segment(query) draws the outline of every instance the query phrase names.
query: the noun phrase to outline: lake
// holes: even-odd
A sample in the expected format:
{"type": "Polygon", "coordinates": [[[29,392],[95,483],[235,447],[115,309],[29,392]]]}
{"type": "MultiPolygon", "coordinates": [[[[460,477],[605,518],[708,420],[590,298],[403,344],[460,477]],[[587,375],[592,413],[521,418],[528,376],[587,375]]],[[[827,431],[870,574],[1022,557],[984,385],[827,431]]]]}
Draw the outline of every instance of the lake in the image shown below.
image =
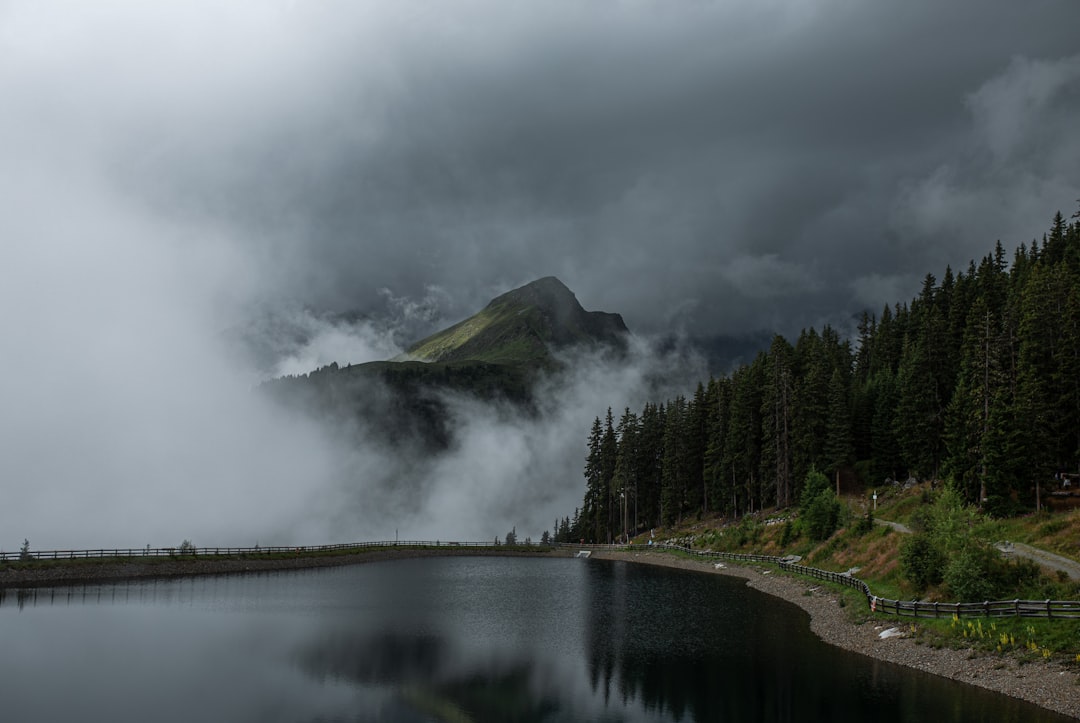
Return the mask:
{"type": "Polygon", "coordinates": [[[802,609],[747,588],[736,578],[619,562],[559,558],[442,557],[412,559],[305,571],[194,578],[4,592],[0,601],[0,712],[9,721],[450,721],[577,721],[596,722],[677,721],[946,721],[1043,722],[1072,720],[1002,696],[842,651],[817,640],[802,609]]]}

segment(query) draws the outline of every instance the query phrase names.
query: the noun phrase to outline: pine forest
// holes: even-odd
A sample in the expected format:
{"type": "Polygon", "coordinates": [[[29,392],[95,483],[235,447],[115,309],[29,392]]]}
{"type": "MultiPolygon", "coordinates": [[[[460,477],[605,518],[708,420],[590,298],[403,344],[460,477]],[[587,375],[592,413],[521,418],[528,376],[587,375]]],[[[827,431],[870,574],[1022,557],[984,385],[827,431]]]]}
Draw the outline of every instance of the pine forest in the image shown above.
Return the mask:
{"type": "Polygon", "coordinates": [[[916,298],[861,316],[856,340],[845,339],[831,327],[803,329],[794,343],[778,335],[753,361],[724,376],[699,383],[691,398],[682,396],[595,419],[588,437],[584,503],[570,516],[556,522],[556,540],[610,542],[622,536],[707,515],[737,517],[760,510],[798,504],[807,475],[816,470],[843,492],[856,492],[912,477],[947,483],[966,500],[996,517],[1012,516],[1046,506],[1047,491],[1080,471],[1080,221],[1069,222],[1058,212],[1043,239],[1017,248],[1011,257],[1001,245],[960,274],[947,267],[940,279],[928,273],[916,298]]]}

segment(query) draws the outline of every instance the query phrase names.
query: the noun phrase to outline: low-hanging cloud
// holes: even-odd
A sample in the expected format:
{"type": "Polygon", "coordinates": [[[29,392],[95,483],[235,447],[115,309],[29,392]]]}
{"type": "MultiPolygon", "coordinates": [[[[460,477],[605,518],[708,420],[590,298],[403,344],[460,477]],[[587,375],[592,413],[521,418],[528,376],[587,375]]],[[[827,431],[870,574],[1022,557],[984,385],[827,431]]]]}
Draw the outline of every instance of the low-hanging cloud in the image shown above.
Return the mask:
{"type": "Polygon", "coordinates": [[[578,494],[581,428],[608,407],[639,406],[643,392],[631,369],[576,376],[548,395],[559,403],[532,418],[458,399],[459,445],[447,456],[406,466],[391,449],[338,444],[341,431],[279,409],[250,389],[258,379],[329,363],[355,363],[393,353],[421,335],[469,315],[498,293],[545,275],[558,275],[589,308],[620,312],[635,332],[709,336],[771,330],[788,333],[916,292],[922,275],[982,254],[999,237],[1008,245],[1040,234],[1053,212],[1080,197],[1080,153],[1072,126],[1078,111],[1074,1],[855,4],[824,0],[759,3],[555,2],[527,6],[490,0],[296,3],[283,0],[150,4],[132,1],[16,0],[0,4],[0,191],[2,374],[0,378],[0,546],[44,546],[309,541],[387,533],[391,521],[451,537],[513,525],[534,536],[578,494]],[[263,330],[256,357],[237,355],[236,330],[254,329],[265,311],[291,322],[263,330]],[[383,490],[406,478],[425,493],[400,510],[383,490]],[[484,491],[484,514],[471,517],[454,490],[484,491]]]}
{"type": "Polygon", "coordinates": [[[692,384],[706,373],[703,359],[683,347],[659,354],[645,339],[634,339],[629,357],[616,359],[582,351],[568,356],[567,368],[541,383],[536,390],[538,411],[528,415],[512,407],[487,404],[466,398],[450,398],[458,438],[449,452],[432,460],[427,494],[418,501],[410,523],[418,529],[441,531],[444,537],[476,531],[502,536],[516,526],[520,539],[530,535],[535,542],[545,529],[553,533],[555,520],[571,515],[582,504],[587,437],[593,418],[602,417],[610,407],[617,422],[625,407],[638,414],[644,402],[690,393],[692,384]]]}

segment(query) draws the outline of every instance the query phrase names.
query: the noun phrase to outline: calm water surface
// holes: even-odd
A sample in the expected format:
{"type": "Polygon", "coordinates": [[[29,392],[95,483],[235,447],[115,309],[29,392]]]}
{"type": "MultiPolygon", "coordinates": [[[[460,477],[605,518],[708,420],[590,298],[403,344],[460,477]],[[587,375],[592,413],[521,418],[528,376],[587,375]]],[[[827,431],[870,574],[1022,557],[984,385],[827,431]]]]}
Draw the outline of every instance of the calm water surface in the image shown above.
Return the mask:
{"type": "Polygon", "coordinates": [[[617,562],[480,557],[419,559],[299,572],[6,592],[0,600],[0,712],[9,721],[596,721],[947,721],[1042,722],[1070,720],[988,692],[842,652],[816,640],[801,609],[749,589],[736,579],[617,562]]]}

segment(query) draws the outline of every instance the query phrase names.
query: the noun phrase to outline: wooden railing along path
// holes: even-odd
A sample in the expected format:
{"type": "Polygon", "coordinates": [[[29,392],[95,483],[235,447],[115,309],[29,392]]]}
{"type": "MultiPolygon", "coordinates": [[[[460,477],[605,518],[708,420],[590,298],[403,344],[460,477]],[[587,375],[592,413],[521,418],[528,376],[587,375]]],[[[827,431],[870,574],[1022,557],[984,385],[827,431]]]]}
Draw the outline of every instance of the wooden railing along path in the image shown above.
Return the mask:
{"type": "Polygon", "coordinates": [[[643,547],[639,545],[568,545],[584,549],[606,549],[626,551],[657,550],[672,550],[703,558],[732,561],[738,563],[764,563],[777,565],[781,570],[857,589],[865,595],[870,610],[898,616],[921,617],[1029,617],[1052,618],[1080,618],[1080,601],[1028,600],[1012,600],[954,603],[892,600],[874,595],[866,582],[846,573],[839,573],[796,564],[781,557],[700,550],[670,544],[655,544],[643,547]]]}

